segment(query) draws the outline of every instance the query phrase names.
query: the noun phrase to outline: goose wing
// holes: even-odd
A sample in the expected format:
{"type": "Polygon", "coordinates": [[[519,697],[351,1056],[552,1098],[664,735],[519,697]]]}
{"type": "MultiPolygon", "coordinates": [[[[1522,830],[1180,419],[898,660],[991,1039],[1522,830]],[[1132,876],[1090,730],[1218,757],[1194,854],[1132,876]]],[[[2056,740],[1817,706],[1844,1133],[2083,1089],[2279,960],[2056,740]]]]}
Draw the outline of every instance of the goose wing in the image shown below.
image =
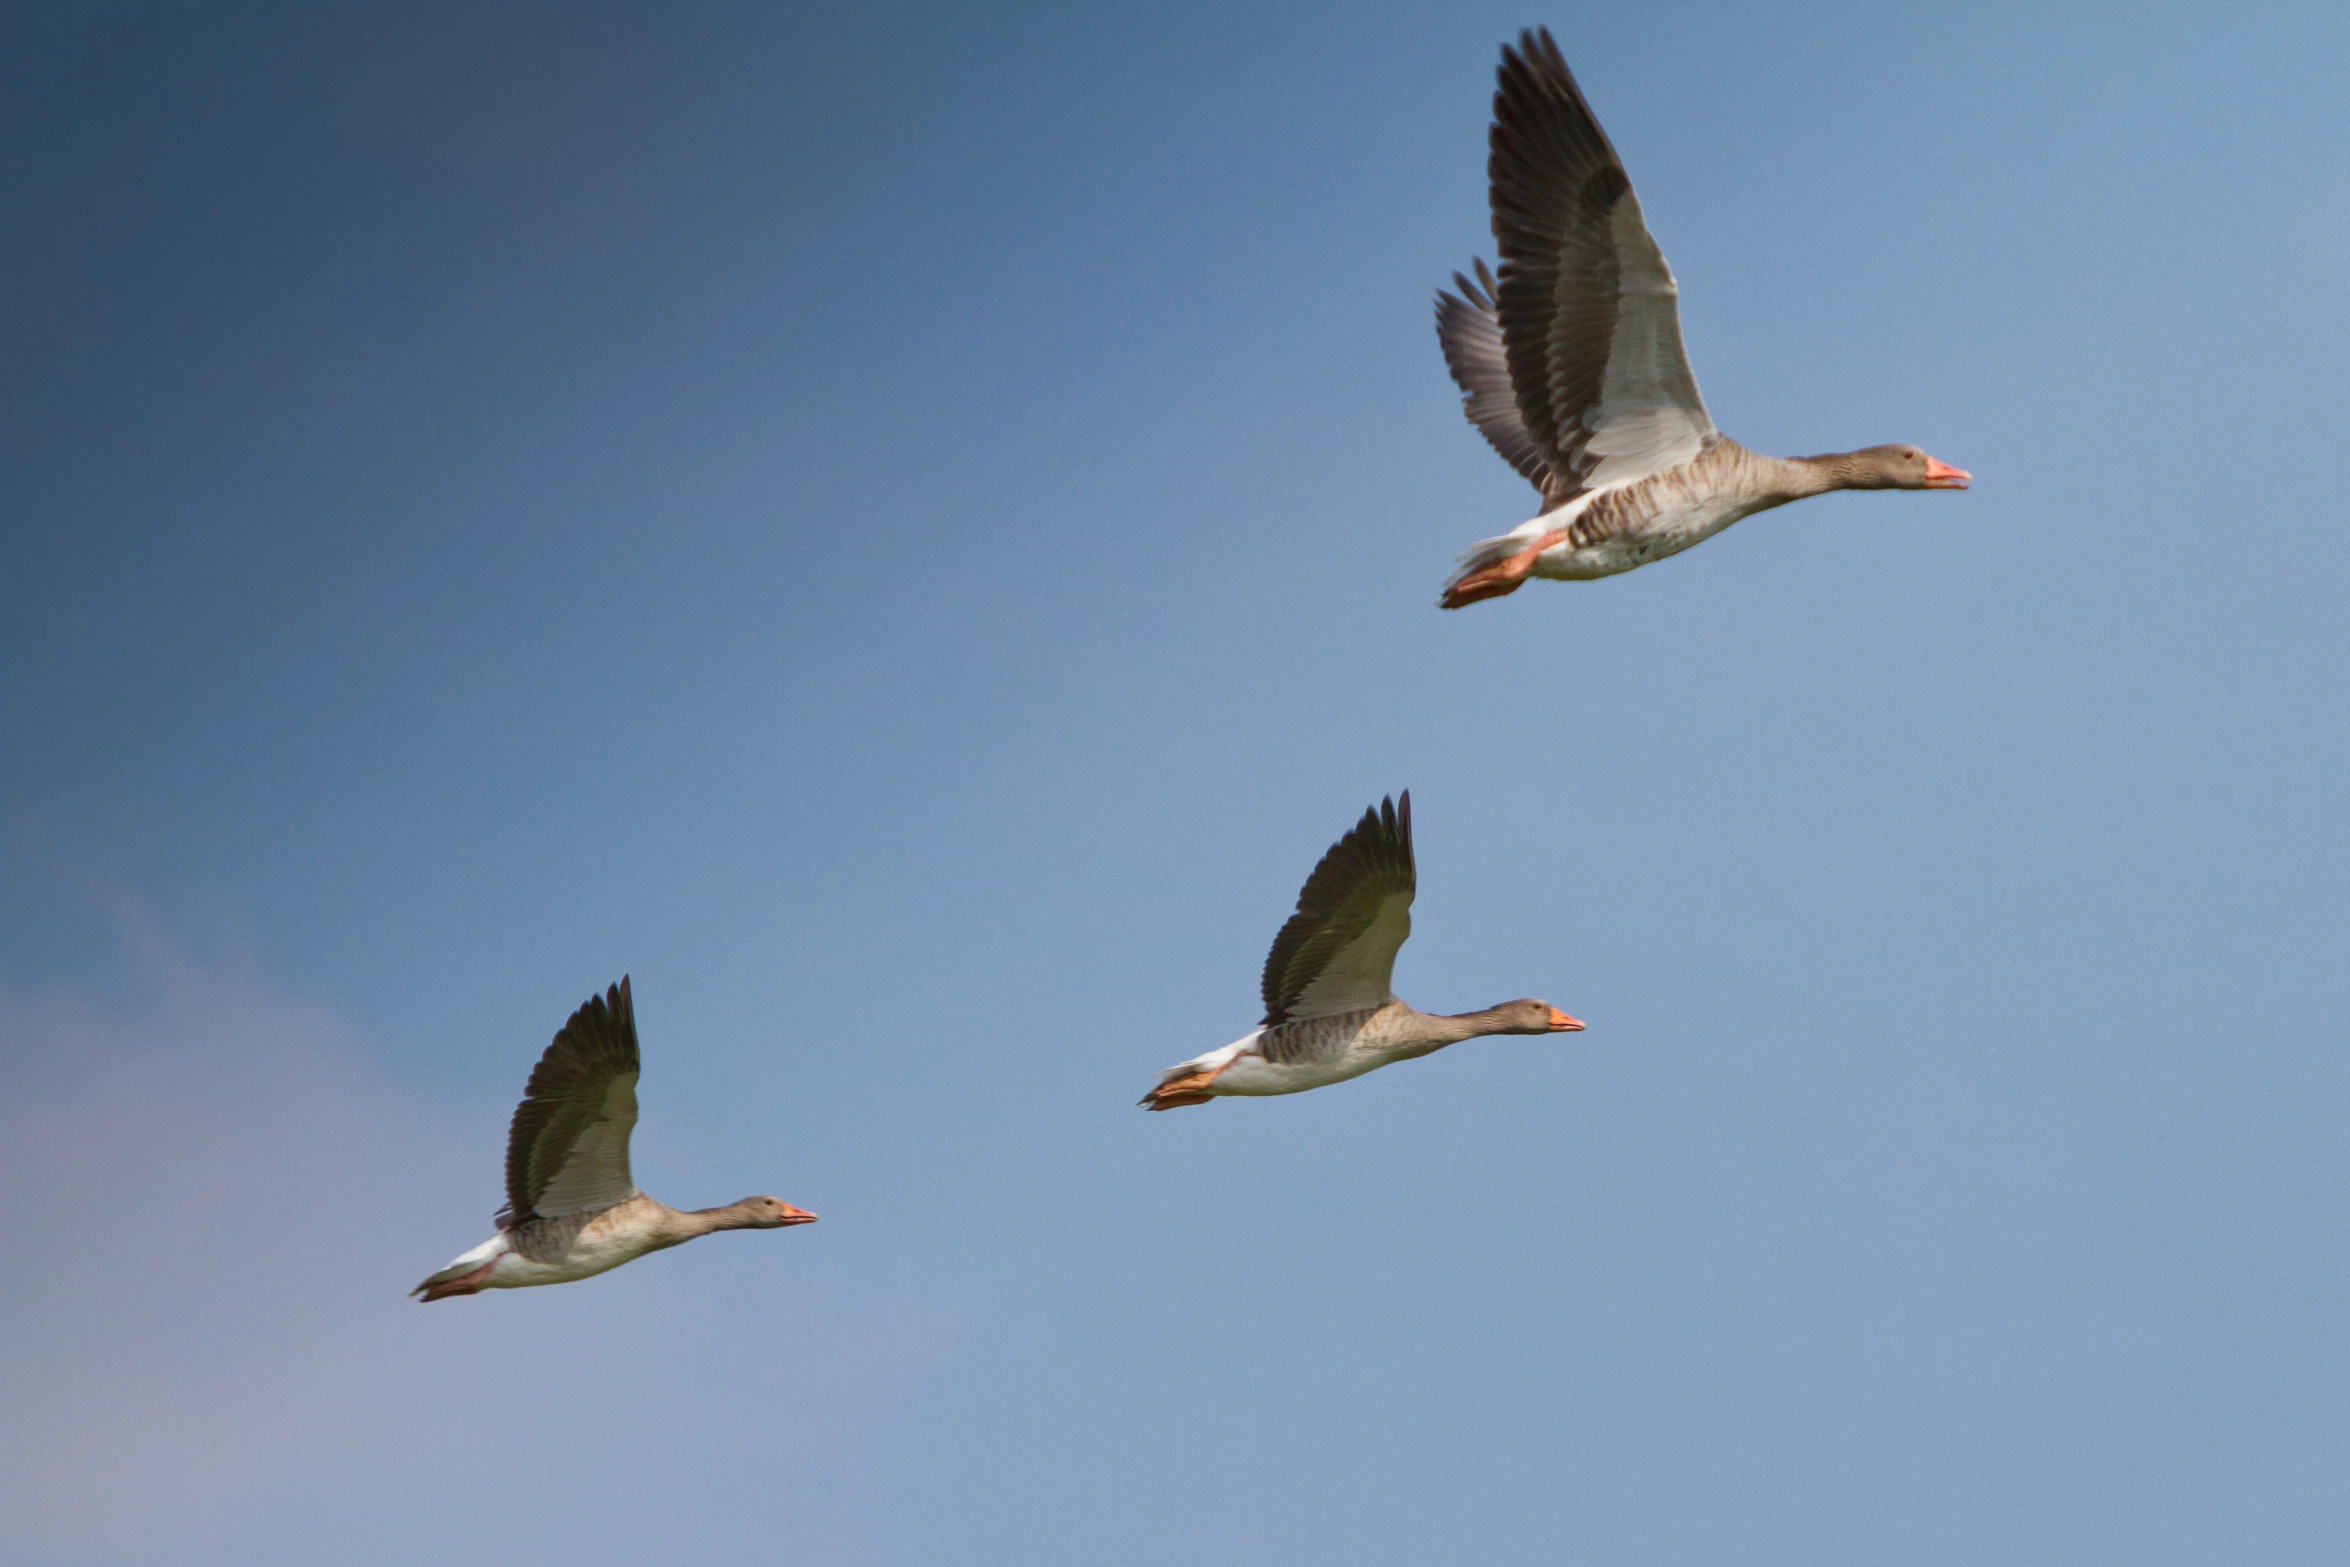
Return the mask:
{"type": "Polygon", "coordinates": [[[1409,791],[1400,800],[1384,800],[1327,852],[1303,886],[1295,910],[1273,942],[1261,979],[1267,1026],[1377,1007],[1393,999],[1390,987],[1393,962],[1410,931],[1409,909],[1417,886],[1411,838],[1409,791]]]}
{"type": "Polygon", "coordinates": [[[1525,427],[1510,378],[1502,331],[1494,299],[1497,283],[1481,258],[1473,261],[1474,278],[1455,272],[1454,281],[1459,293],[1439,290],[1436,307],[1438,335],[1447,366],[1463,394],[1464,412],[1470,421],[1509,465],[1547,495],[1552,483],[1550,469],[1525,427]]]}
{"type": "Polygon", "coordinates": [[[1503,46],[1489,147],[1489,175],[1493,230],[1502,259],[1494,301],[1510,379],[1524,430],[1551,475],[1545,496],[1553,507],[1581,492],[1621,487],[1687,462],[1714,432],[1682,347],[1674,277],[1647,229],[1627,175],[1546,28],[1521,34],[1516,47],[1503,46]]]}
{"type": "Polygon", "coordinates": [[[602,1211],[636,1195],[629,1166],[629,1141],[639,1113],[635,1093],[640,1067],[629,980],[625,977],[603,997],[592,997],[574,1013],[538,1061],[511,1122],[506,1170],[508,1199],[500,1224],[602,1211]]]}

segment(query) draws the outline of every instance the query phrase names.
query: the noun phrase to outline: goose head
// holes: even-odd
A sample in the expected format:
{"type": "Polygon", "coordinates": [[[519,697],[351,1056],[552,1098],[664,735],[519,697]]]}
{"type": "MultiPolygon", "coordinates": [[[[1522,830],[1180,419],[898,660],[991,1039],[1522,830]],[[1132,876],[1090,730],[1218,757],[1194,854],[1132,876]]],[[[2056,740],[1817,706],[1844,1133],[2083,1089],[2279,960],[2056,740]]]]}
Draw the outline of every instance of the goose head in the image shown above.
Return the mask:
{"type": "Polygon", "coordinates": [[[752,1196],[732,1205],[732,1211],[740,1216],[742,1228],[774,1228],[814,1222],[818,1216],[771,1196],[752,1196]]]}
{"type": "Polygon", "coordinates": [[[1966,489],[1970,483],[1971,473],[1943,463],[1913,446],[1894,444],[1866,448],[1845,455],[1842,489],[1966,489]]]}
{"type": "Polygon", "coordinates": [[[1527,998],[1501,1004],[1488,1010],[1487,1014],[1497,1025],[1491,1032],[1510,1034],[1543,1034],[1581,1031],[1586,1027],[1583,1023],[1541,1000],[1527,998]]]}

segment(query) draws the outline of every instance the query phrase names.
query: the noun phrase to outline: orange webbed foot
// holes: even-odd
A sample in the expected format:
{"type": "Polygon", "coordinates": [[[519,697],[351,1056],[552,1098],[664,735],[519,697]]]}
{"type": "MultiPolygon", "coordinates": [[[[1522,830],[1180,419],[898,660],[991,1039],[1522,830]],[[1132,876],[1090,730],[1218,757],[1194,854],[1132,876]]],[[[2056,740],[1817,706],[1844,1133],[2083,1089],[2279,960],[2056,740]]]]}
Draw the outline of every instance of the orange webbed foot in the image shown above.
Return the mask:
{"type": "Polygon", "coordinates": [[[1212,1072],[1202,1072],[1161,1084],[1139,1102],[1147,1109],[1158,1111],[1209,1102],[1215,1096],[1207,1089],[1216,1074],[1212,1072]]]}
{"type": "Polygon", "coordinates": [[[494,1259],[465,1275],[429,1287],[422,1292],[421,1299],[425,1304],[442,1299],[477,1294],[495,1266],[494,1259]]]}
{"type": "Polygon", "coordinates": [[[1566,530],[1553,530],[1539,535],[1524,549],[1499,561],[1466,574],[1448,586],[1439,601],[1440,607],[1450,609],[1512,593],[1525,582],[1538,555],[1569,537],[1566,530]]]}

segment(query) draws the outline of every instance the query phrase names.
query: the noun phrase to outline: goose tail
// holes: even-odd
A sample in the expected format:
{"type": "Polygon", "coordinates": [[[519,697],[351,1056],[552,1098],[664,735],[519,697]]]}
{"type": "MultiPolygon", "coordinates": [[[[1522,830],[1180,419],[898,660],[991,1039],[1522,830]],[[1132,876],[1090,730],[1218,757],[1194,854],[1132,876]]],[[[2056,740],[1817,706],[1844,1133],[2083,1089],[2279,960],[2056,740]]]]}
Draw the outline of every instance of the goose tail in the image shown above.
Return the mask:
{"type": "Polygon", "coordinates": [[[505,1234],[501,1233],[422,1280],[409,1294],[426,1302],[477,1293],[484,1287],[498,1260],[511,1249],[505,1234]]]}
{"type": "Polygon", "coordinates": [[[1165,1070],[1157,1083],[1138,1103],[1147,1110],[1159,1111],[1205,1103],[1217,1095],[1211,1086],[1216,1077],[1237,1058],[1256,1038],[1259,1030],[1240,1040],[1165,1070]]]}

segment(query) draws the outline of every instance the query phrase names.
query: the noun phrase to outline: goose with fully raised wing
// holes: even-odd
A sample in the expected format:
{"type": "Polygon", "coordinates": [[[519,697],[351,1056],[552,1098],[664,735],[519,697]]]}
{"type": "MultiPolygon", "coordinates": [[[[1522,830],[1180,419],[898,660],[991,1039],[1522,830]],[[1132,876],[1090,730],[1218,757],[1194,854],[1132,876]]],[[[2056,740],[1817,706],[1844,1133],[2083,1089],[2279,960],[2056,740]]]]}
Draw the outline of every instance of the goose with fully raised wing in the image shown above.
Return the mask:
{"type": "Polygon", "coordinates": [[[813,1222],[817,1216],[770,1196],[756,1196],[719,1208],[680,1212],[634,1188],[628,1150],[638,1112],[635,1090],[641,1069],[629,979],[625,977],[604,996],[591,998],[574,1013],[537,1062],[511,1123],[506,1164],[507,1204],[495,1217],[498,1234],[425,1279],[411,1292],[427,1302],[497,1289],[565,1283],[589,1277],[716,1230],[777,1228],[813,1222]]]}
{"type": "Polygon", "coordinates": [[[1493,231],[1501,259],[1498,278],[1480,261],[1436,302],[1439,340],[1471,423],[1542,496],[1541,513],[1508,533],[1470,546],[1438,602],[1449,609],[1514,592],[1529,577],[1589,579],[1621,573],[1687,549],[1753,513],[1838,489],[1965,489],[1972,476],[1909,445],[1884,445],[1819,456],[1781,459],[1750,451],[1713,428],[1680,340],[1676,282],[1644,221],[1626,172],[1546,28],[1503,47],[1487,163],[1493,231]]]}
{"type": "Polygon", "coordinates": [[[1169,1069],[1139,1103],[1155,1111],[1205,1103],[1216,1096],[1280,1096],[1332,1084],[1478,1036],[1581,1031],[1586,1025],[1542,1001],[1525,998],[1464,1015],[1422,1014],[1394,996],[1390,988],[1394,959],[1410,932],[1410,908],[1417,888],[1408,790],[1400,802],[1386,798],[1326,853],[1304,885],[1293,913],[1275,938],[1261,978],[1266,1018],[1256,1029],[1235,1042],[1169,1069]]]}

